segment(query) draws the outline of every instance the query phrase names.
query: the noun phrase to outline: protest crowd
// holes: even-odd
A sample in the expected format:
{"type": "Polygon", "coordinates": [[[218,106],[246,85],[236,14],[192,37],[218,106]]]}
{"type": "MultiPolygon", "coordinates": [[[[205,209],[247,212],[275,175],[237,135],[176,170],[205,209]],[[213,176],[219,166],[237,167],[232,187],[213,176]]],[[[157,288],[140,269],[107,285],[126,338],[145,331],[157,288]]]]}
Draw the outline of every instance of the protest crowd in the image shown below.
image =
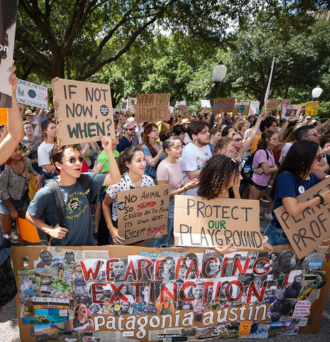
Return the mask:
{"type": "MultiPolygon", "coordinates": [[[[308,116],[295,117],[291,115],[284,119],[275,112],[243,116],[225,112],[214,114],[205,107],[200,107],[197,112],[190,114],[174,109],[168,121],[136,123],[134,109],[129,108],[114,113],[115,137],[102,137],[99,141],[61,146],[57,143],[58,123],[53,109],[47,110],[17,104],[15,93],[18,81],[14,73],[15,69],[11,67],[12,108],[8,109],[8,124],[1,127],[0,159],[1,163],[0,186],[0,221],[2,230],[0,244],[0,309],[13,298],[17,292],[10,260],[10,237],[14,220],[20,218],[25,219],[48,235],[49,246],[86,246],[125,245],[125,237],[118,233],[119,202],[118,197],[120,192],[160,185],[170,185],[170,196],[168,210],[167,234],[156,233],[153,246],[159,248],[170,247],[173,235],[175,196],[199,196],[209,201],[216,198],[243,199],[270,202],[264,215],[259,214],[261,220],[267,219],[271,221],[263,232],[263,247],[272,254],[273,247],[290,243],[274,213],[275,209],[283,206],[289,214],[295,216],[322,203],[330,203],[330,191],[325,189],[312,199],[298,203],[296,197],[330,175],[330,119],[314,120],[308,116]],[[34,198],[29,198],[30,190],[35,187],[34,198]],[[61,212],[57,201],[66,203],[61,212]]],[[[127,291],[128,303],[117,301],[112,305],[108,303],[102,307],[102,313],[119,315],[119,311],[141,311],[127,291]]],[[[93,330],[93,322],[86,317],[87,303],[75,307],[76,318],[68,324],[70,328],[88,324],[88,329],[93,330]]],[[[204,307],[199,299],[197,287],[194,291],[196,303],[181,304],[195,309],[196,321],[200,321],[204,307]]],[[[165,313],[174,311],[173,303],[166,296],[163,304],[156,302],[156,307],[165,313]]],[[[219,254],[235,252],[232,242],[227,245],[216,249],[219,254]]],[[[172,279],[170,267],[164,269],[163,276],[172,279]]],[[[116,281],[124,280],[122,271],[115,275],[116,281]]],[[[40,256],[43,264],[47,264],[47,252],[40,256]]],[[[79,284],[79,266],[75,265],[76,280],[79,284]]],[[[19,235],[19,246],[26,246],[26,241],[19,235]]],[[[98,310],[97,304],[91,304],[88,310],[98,310]]],[[[145,241],[138,241],[131,246],[142,246],[145,241]]],[[[58,271],[62,273],[66,266],[61,264],[58,271]]],[[[323,244],[330,244],[330,237],[323,244]]],[[[282,271],[279,266],[278,277],[282,271]]]]}

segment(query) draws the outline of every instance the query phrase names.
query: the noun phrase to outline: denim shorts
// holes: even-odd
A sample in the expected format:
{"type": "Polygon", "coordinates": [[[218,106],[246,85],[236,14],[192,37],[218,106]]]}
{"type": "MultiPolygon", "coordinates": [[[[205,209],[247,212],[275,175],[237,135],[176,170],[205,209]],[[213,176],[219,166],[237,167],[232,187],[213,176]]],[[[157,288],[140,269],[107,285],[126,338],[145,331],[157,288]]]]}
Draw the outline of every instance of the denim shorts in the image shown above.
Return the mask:
{"type": "MultiPolygon", "coordinates": [[[[18,212],[25,211],[27,210],[28,206],[27,196],[25,194],[20,200],[16,200],[10,199],[13,205],[18,212]]],[[[0,200],[0,214],[5,215],[10,215],[11,213],[10,209],[7,206],[4,202],[0,200]]]]}
{"type": "Polygon", "coordinates": [[[277,228],[270,224],[266,227],[266,228],[263,234],[263,235],[268,237],[268,243],[273,246],[283,245],[290,244],[290,242],[287,238],[282,228],[277,228]]]}
{"type": "Polygon", "coordinates": [[[259,185],[252,181],[252,179],[251,179],[249,180],[248,180],[247,184],[251,186],[253,186],[259,191],[261,191],[267,189],[267,186],[263,186],[259,185]]]}

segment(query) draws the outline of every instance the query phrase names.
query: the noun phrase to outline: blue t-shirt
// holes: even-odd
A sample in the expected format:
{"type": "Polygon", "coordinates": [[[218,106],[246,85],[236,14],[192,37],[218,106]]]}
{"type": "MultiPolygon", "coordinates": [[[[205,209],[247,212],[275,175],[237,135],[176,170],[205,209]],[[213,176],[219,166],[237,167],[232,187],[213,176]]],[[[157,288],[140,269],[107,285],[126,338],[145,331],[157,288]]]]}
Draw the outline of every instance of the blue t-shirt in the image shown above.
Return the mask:
{"type": "MultiPolygon", "coordinates": [[[[80,184],[77,180],[76,183],[70,186],[60,186],[60,190],[65,203],[66,217],[66,227],[68,231],[63,239],[57,239],[53,238],[51,242],[53,246],[93,246],[94,244],[92,225],[92,217],[89,202],[80,184]]],[[[53,226],[55,226],[59,223],[56,206],[50,189],[47,185],[38,191],[28,207],[28,213],[35,218],[40,218],[43,214],[48,222],[53,226]]],[[[94,173],[84,173],[88,177],[88,181],[90,186],[90,197],[91,201],[97,196],[107,175],[103,175],[94,173]]]]}
{"type": "Polygon", "coordinates": [[[131,146],[132,146],[132,142],[130,142],[124,135],[119,141],[119,143],[116,148],[116,149],[120,154],[123,151],[127,148],[131,146]]]}
{"type": "Polygon", "coordinates": [[[210,143],[209,142],[209,146],[211,150],[213,156],[214,152],[214,145],[210,143]]]}
{"type": "Polygon", "coordinates": [[[317,184],[320,180],[315,174],[311,173],[309,180],[303,180],[298,182],[293,176],[293,175],[287,172],[283,172],[285,173],[280,174],[276,181],[274,199],[273,214],[272,212],[273,219],[271,223],[274,226],[278,228],[282,228],[274,213],[274,210],[283,205],[282,199],[287,197],[296,198],[305,191],[310,188],[317,184]]]}
{"type": "MultiPolygon", "coordinates": [[[[147,164],[145,170],[144,174],[148,175],[149,176],[154,180],[156,179],[156,168],[152,167],[151,166],[147,164]]],[[[141,147],[145,156],[149,156],[153,158],[153,157],[148,147],[144,144],[141,147]]],[[[165,153],[163,152],[159,161],[160,162],[165,159],[165,153]]],[[[160,149],[161,148],[160,144],[158,141],[157,143],[160,149]]]]}

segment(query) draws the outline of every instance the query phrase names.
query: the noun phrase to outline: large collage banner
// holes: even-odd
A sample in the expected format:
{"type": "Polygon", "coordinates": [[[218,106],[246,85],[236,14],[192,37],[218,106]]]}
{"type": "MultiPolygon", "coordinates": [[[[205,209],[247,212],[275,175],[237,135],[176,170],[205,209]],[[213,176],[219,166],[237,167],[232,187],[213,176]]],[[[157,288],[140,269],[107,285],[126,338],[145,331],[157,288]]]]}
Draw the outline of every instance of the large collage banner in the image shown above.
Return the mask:
{"type": "Polygon", "coordinates": [[[265,338],[279,336],[314,333],[318,331],[329,288],[330,263],[327,245],[318,247],[302,259],[298,258],[289,245],[276,248],[273,254],[258,250],[239,251],[224,255],[217,254],[213,248],[172,248],[162,249],[118,246],[98,247],[69,247],[63,248],[44,246],[14,247],[12,255],[15,275],[19,291],[16,300],[21,341],[128,341],[190,341],[213,338],[265,338]]]}

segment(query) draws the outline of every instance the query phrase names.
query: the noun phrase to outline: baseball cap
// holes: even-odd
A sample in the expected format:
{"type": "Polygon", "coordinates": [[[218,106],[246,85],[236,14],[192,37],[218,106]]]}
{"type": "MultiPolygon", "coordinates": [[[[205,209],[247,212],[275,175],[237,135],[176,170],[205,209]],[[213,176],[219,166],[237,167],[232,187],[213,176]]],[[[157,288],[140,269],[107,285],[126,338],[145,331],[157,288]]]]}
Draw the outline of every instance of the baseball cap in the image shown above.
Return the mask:
{"type": "Polygon", "coordinates": [[[307,120],[311,120],[312,119],[311,116],[307,116],[306,118],[307,120]]]}
{"type": "Polygon", "coordinates": [[[124,130],[126,130],[134,128],[134,124],[130,123],[126,123],[123,127],[124,130]]]}

